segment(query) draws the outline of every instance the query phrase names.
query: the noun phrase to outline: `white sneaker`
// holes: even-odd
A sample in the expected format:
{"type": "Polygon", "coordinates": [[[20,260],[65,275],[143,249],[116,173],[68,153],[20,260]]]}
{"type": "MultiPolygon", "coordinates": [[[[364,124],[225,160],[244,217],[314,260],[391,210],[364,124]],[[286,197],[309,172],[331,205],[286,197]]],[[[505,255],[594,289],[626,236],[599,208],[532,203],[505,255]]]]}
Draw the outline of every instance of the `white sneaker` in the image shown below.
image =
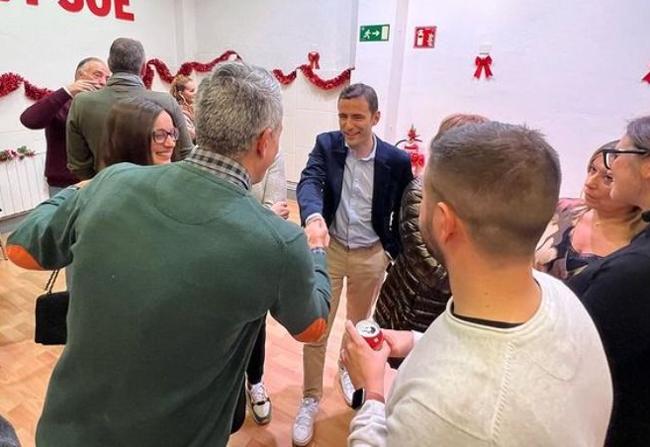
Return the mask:
{"type": "Polygon", "coordinates": [[[307,446],[311,441],[313,437],[315,417],[319,408],[319,401],[313,397],[303,398],[293,426],[292,437],[294,445],[302,447],[307,446]]]}
{"type": "Polygon", "coordinates": [[[247,384],[246,391],[253,419],[258,425],[263,425],[268,424],[271,420],[271,402],[263,382],[253,385],[247,384]]]}
{"type": "Polygon", "coordinates": [[[344,399],[348,406],[352,406],[353,394],[355,390],[354,386],[351,381],[350,377],[345,367],[339,364],[339,369],[338,374],[339,382],[344,399]]]}

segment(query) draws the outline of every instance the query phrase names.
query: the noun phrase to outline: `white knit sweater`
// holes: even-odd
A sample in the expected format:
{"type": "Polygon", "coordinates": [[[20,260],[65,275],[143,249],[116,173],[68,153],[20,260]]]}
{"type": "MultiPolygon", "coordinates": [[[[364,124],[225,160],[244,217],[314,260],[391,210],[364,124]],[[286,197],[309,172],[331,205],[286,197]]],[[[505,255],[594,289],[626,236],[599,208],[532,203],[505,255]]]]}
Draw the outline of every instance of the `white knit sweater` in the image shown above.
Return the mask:
{"type": "Polygon", "coordinates": [[[510,329],[500,329],[467,322],[452,315],[449,303],[446,311],[429,327],[400,368],[386,405],[376,401],[367,401],[352,421],[348,445],[358,446],[603,446],[612,406],[612,386],[607,362],[601,342],[593,323],[582,305],[571,291],[559,281],[545,274],[536,273],[535,277],[542,289],[542,301],[536,314],[526,324],[510,329]]]}

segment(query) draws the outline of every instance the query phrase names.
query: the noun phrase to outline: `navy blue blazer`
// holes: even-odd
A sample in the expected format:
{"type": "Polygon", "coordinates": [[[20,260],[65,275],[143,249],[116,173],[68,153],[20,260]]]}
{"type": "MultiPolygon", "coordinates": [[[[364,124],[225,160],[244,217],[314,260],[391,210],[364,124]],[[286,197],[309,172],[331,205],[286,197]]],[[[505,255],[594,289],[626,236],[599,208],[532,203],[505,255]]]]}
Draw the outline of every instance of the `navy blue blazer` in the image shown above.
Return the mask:
{"type": "MultiPolygon", "coordinates": [[[[344,168],[348,151],[343,134],[338,130],[317,135],[315,146],[310,155],[306,166],[302,172],[300,181],[297,187],[297,198],[300,210],[301,221],[303,226],[306,218],[315,213],[321,213],[329,227],[332,223],[341,198],[344,168]]],[[[402,194],[406,186],[413,178],[410,159],[407,153],[378,139],[375,156],[374,179],[371,223],[384,248],[394,259],[400,251],[399,226],[399,213],[402,194]]]]}

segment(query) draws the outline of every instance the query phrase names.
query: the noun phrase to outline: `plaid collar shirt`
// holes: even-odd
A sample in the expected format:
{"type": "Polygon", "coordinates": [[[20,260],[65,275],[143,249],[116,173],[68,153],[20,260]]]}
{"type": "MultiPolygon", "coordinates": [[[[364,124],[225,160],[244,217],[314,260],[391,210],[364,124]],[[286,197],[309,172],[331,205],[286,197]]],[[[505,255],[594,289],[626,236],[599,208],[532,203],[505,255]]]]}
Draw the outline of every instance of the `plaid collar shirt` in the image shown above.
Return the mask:
{"type": "Polygon", "coordinates": [[[200,147],[196,146],[184,161],[193,164],[203,170],[211,173],[230,182],[235,185],[246,190],[251,190],[251,183],[250,176],[245,167],[238,162],[232,159],[214,152],[201,149],[200,147]]]}

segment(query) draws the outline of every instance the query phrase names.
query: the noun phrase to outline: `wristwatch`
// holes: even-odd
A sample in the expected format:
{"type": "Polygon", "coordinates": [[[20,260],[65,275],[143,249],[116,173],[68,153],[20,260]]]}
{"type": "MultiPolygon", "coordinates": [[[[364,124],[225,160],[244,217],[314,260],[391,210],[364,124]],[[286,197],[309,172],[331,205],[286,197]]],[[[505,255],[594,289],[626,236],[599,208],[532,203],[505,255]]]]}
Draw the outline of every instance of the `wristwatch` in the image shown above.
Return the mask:
{"type": "Polygon", "coordinates": [[[326,255],[326,251],[324,247],[314,247],[310,249],[313,254],[319,254],[326,255]]]}
{"type": "Polygon", "coordinates": [[[385,403],[384,395],[374,392],[366,392],[364,388],[360,388],[355,390],[352,396],[352,400],[351,407],[356,410],[360,409],[367,400],[377,400],[378,402],[385,403]]]}
{"type": "Polygon", "coordinates": [[[351,407],[355,410],[357,410],[361,408],[365,402],[365,390],[364,388],[360,388],[355,390],[352,396],[352,400],[351,407]]]}

